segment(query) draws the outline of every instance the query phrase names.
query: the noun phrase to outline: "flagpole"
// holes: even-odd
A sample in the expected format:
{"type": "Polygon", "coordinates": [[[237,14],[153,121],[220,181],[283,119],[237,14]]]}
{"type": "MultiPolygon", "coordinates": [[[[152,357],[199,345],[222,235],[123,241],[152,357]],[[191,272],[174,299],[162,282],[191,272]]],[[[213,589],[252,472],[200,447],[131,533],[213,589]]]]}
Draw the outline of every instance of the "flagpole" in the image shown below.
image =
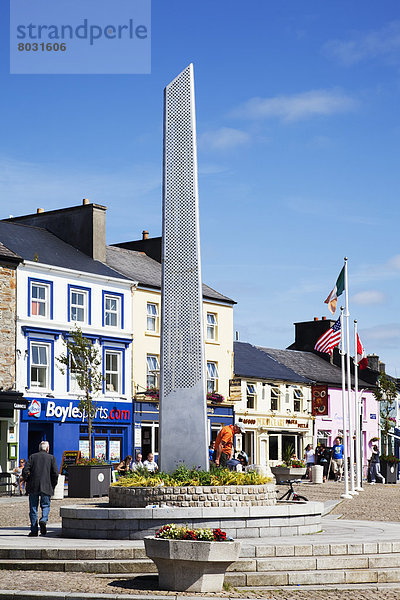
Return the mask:
{"type": "Polygon", "coordinates": [[[356,421],[355,425],[356,435],[356,484],[355,491],[364,491],[362,486],[363,478],[363,471],[361,457],[361,428],[360,417],[361,413],[360,408],[360,401],[358,385],[358,373],[359,369],[358,365],[357,338],[357,320],[354,320],[354,379],[355,401],[355,409],[356,421]]]}
{"type": "Polygon", "coordinates": [[[344,282],[345,290],[345,302],[346,334],[346,358],[347,380],[347,397],[349,420],[349,446],[350,468],[350,495],[358,495],[358,493],[355,489],[354,484],[354,444],[353,440],[354,428],[354,422],[353,418],[354,414],[352,409],[351,394],[351,382],[350,359],[350,346],[349,323],[349,317],[348,286],[347,257],[344,258],[345,264],[344,282]]]}
{"type": "Polygon", "coordinates": [[[349,493],[348,476],[348,469],[347,460],[348,456],[347,445],[347,421],[346,398],[345,369],[345,364],[344,357],[345,353],[344,344],[344,335],[343,308],[341,305],[340,309],[341,313],[340,317],[341,321],[341,348],[340,352],[341,356],[342,390],[342,407],[343,429],[343,455],[344,453],[343,463],[344,471],[343,471],[345,490],[343,494],[341,494],[341,498],[352,499],[352,495],[349,493]]]}

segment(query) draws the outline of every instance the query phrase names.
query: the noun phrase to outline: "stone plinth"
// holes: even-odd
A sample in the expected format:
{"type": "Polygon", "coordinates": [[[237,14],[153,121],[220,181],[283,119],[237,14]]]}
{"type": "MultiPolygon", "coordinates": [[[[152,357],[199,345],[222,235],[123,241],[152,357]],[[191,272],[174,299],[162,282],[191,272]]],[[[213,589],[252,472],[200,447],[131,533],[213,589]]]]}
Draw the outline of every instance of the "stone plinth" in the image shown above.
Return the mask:
{"type": "Polygon", "coordinates": [[[280,504],[269,506],[201,507],[132,508],[98,508],[85,505],[61,507],[60,512],[62,519],[62,533],[64,537],[91,539],[143,539],[148,536],[153,536],[157,529],[170,522],[194,528],[220,528],[235,539],[246,538],[262,538],[268,536],[294,535],[314,533],[321,529],[321,517],[324,503],[309,502],[303,504],[280,504]]]}
{"type": "Polygon", "coordinates": [[[248,486],[250,485],[219,486],[159,487],[126,487],[110,486],[109,499],[111,507],[144,508],[150,505],[184,507],[228,507],[251,506],[271,506],[276,504],[276,486],[271,484],[248,486]]]}

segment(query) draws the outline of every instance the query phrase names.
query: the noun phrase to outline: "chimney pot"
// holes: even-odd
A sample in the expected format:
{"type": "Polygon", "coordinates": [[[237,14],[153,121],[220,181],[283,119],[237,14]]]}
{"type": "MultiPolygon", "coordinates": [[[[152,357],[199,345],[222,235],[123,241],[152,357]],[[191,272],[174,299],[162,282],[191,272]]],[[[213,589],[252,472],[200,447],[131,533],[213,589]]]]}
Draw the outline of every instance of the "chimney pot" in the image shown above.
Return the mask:
{"type": "Polygon", "coordinates": [[[37,214],[45,212],[43,208],[37,208],[37,214]]]}
{"type": "Polygon", "coordinates": [[[318,321],[320,319],[318,317],[314,317],[314,321],[318,321]]]}
{"type": "Polygon", "coordinates": [[[143,230],[142,233],[142,239],[145,240],[149,239],[149,232],[147,230],[143,230]]]}
{"type": "Polygon", "coordinates": [[[90,204],[90,200],[88,198],[84,198],[82,201],[83,206],[84,205],[86,205],[90,204]]]}
{"type": "Polygon", "coordinates": [[[326,316],[322,316],[321,320],[322,318],[322,320],[326,320],[326,316]]]}

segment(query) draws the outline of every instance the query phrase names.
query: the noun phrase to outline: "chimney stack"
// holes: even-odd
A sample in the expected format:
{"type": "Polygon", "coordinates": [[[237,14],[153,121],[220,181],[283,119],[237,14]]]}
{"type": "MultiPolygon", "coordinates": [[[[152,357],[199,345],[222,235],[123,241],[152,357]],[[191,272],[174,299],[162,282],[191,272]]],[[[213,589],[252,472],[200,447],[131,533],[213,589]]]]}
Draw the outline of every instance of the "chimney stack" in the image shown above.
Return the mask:
{"type": "Polygon", "coordinates": [[[326,316],[322,316],[322,318],[321,318],[323,321],[326,320],[326,316]]]}
{"type": "Polygon", "coordinates": [[[88,198],[84,198],[82,201],[83,206],[84,205],[86,205],[90,204],[90,200],[88,198]]]}
{"type": "Polygon", "coordinates": [[[314,317],[314,321],[318,321],[320,319],[318,317],[314,317]]]}
{"type": "Polygon", "coordinates": [[[149,239],[149,232],[147,230],[143,230],[142,233],[142,240],[146,240],[149,239]]]}
{"type": "Polygon", "coordinates": [[[44,212],[44,208],[37,208],[37,214],[43,213],[44,212]]]}

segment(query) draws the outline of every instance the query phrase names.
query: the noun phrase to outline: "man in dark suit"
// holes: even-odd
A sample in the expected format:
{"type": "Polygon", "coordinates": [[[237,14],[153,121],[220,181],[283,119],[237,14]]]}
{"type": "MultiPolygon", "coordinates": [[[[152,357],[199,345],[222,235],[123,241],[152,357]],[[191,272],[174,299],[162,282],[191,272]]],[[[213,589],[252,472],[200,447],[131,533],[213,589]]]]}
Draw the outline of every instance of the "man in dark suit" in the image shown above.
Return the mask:
{"type": "Polygon", "coordinates": [[[50,499],[53,494],[58,478],[58,472],[57,463],[55,457],[49,453],[49,443],[43,440],[39,445],[39,452],[31,455],[28,460],[23,470],[22,476],[26,483],[26,489],[29,496],[29,505],[30,509],[29,513],[31,525],[30,537],[34,537],[38,536],[38,530],[40,525],[41,535],[46,535],[47,531],[46,526],[50,509],[50,499]],[[39,498],[42,511],[42,516],[38,524],[38,514],[39,498]]]}

